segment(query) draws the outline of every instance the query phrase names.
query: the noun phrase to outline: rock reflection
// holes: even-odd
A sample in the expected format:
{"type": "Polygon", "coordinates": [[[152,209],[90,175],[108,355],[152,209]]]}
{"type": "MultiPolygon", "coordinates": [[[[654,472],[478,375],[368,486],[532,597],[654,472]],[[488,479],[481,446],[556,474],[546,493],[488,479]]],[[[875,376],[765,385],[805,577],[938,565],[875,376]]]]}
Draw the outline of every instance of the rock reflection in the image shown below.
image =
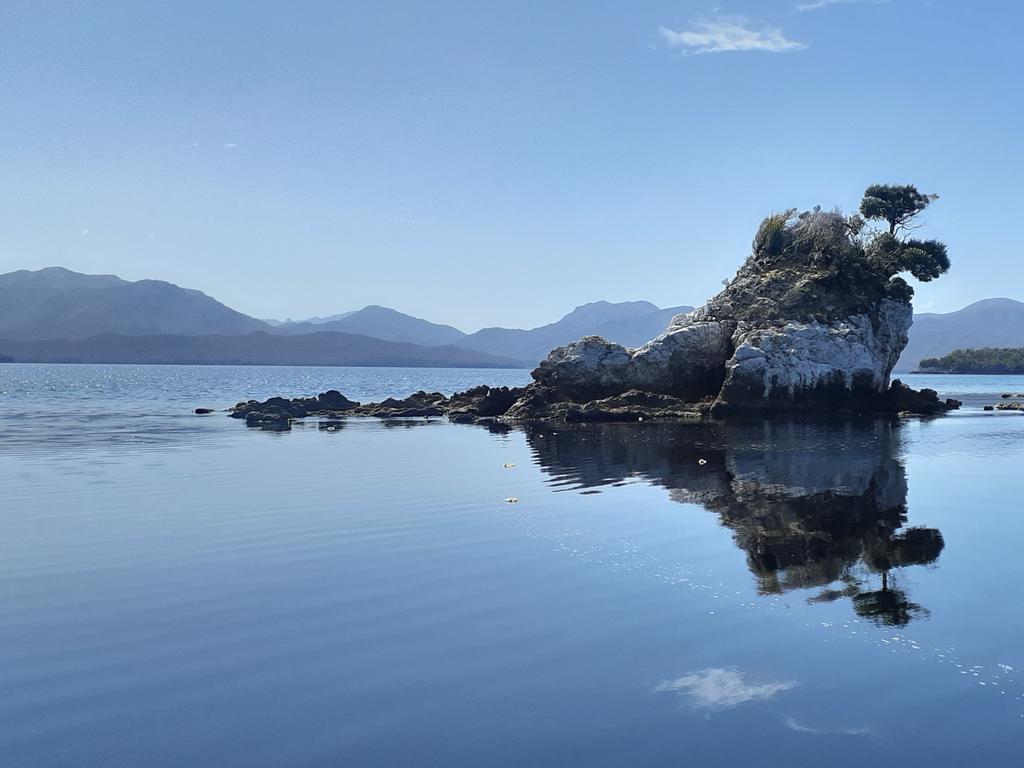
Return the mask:
{"type": "Polygon", "coordinates": [[[769,420],[754,422],[674,424],[614,424],[530,426],[525,431],[536,461],[553,479],[553,484],[574,488],[592,488],[638,477],[664,486],[673,500],[700,505],[718,515],[744,553],[760,594],[779,594],[796,589],[820,589],[808,602],[850,599],[856,614],[879,625],[902,626],[929,613],[896,585],[901,568],[935,562],[944,547],[942,535],[936,528],[907,527],[907,480],[900,457],[899,424],[885,420],[858,422],[769,420]]]}

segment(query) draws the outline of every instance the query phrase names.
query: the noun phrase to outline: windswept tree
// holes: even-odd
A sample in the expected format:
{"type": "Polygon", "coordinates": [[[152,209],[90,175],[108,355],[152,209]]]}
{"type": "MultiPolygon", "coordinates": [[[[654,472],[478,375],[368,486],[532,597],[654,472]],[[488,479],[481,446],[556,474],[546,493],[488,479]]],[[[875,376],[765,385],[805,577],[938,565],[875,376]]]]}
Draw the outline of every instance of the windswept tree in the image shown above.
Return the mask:
{"type": "Polygon", "coordinates": [[[895,235],[910,228],[910,221],[921,212],[932,202],[938,199],[938,194],[922,194],[912,185],[885,185],[875,184],[866,189],[860,207],[860,212],[867,220],[885,220],[889,225],[889,235],[895,235]]]}
{"type": "Polygon", "coordinates": [[[868,257],[887,274],[893,277],[902,272],[908,272],[922,282],[931,281],[948,271],[950,264],[945,244],[937,240],[923,240],[905,237],[905,233],[918,228],[913,219],[939,197],[935,194],[922,194],[914,185],[872,185],[866,190],[860,206],[860,214],[868,221],[885,221],[888,225],[888,231],[877,232],[869,239],[866,249],[868,257]]]}

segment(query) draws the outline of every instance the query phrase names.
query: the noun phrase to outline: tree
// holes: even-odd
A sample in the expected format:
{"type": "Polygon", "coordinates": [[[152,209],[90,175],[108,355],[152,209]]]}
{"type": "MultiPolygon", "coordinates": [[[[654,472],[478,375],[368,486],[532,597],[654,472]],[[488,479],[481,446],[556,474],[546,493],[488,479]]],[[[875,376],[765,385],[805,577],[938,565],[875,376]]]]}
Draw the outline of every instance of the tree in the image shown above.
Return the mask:
{"type": "Polygon", "coordinates": [[[922,240],[900,237],[904,233],[915,228],[910,222],[939,196],[935,194],[922,194],[912,185],[879,185],[875,184],[866,190],[859,209],[866,220],[872,221],[883,220],[888,223],[888,232],[875,232],[867,248],[870,259],[887,274],[892,277],[902,272],[908,272],[922,282],[931,281],[948,271],[950,264],[945,244],[937,240],[922,240]]]}
{"type": "Polygon", "coordinates": [[[868,220],[884,220],[889,223],[889,235],[894,235],[909,228],[908,224],[911,219],[920,213],[932,202],[938,198],[938,194],[922,194],[912,185],[884,185],[876,184],[870,186],[865,192],[860,208],[861,214],[868,220]]]}
{"type": "Polygon", "coordinates": [[[902,271],[908,271],[917,279],[923,282],[931,281],[948,271],[950,264],[945,244],[936,240],[923,241],[914,239],[909,239],[903,243],[900,252],[899,265],[902,271]]]}

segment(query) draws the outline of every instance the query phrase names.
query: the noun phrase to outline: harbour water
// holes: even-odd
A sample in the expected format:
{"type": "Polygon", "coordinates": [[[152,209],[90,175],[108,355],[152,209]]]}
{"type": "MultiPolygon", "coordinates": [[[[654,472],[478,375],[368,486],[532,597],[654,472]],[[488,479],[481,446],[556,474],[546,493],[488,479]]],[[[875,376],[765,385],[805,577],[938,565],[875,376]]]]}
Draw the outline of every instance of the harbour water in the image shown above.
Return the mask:
{"type": "Polygon", "coordinates": [[[1015,589],[1024,579],[1019,469],[1024,461],[1024,420],[1019,413],[984,413],[980,406],[1024,387],[1017,377],[903,377],[966,401],[964,410],[935,420],[757,420],[722,424],[536,425],[503,433],[435,420],[348,420],[340,430],[322,431],[314,420],[283,434],[252,431],[225,415],[193,416],[196,405],[223,409],[239,400],[338,389],[357,400],[528,381],[528,371],[0,365],[0,764],[7,766],[469,766],[1012,765],[1024,747],[1024,628],[1015,589]]]}

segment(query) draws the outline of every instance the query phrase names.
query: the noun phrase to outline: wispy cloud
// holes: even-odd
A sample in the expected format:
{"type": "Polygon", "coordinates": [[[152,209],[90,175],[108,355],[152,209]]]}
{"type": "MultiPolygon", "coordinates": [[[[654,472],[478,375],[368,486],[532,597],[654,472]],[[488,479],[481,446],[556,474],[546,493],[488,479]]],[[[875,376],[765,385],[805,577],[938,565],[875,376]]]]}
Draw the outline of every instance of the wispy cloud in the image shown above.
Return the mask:
{"type": "Polygon", "coordinates": [[[757,26],[743,16],[724,16],[695,22],[689,28],[677,31],[664,27],[659,28],[660,35],[670,46],[683,48],[690,54],[757,51],[761,52],[782,53],[805,49],[805,44],[788,39],[780,28],[769,26],[757,26]]]}
{"type": "Polygon", "coordinates": [[[796,6],[796,11],[800,13],[820,10],[837,5],[854,4],[869,4],[878,5],[890,2],[890,0],[811,0],[808,2],[801,3],[796,6]]]}
{"type": "Polygon", "coordinates": [[[224,148],[229,150],[234,149],[238,146],[237,143],[233,142],[228,142],[224,144],[224,148]]]}
{"type": "Polygon", "coordinates": [[[696,707],[713,710],[727,709],[747,702],[770,699],[778,693],[794,688],[798,683],[790,681],[783,681],[752,684],[745,681],[743,673],[736,669],[710,668],[675,679],[662,682],[655,688],[655,692],[668,692],[686,696],[696,707]]]}

